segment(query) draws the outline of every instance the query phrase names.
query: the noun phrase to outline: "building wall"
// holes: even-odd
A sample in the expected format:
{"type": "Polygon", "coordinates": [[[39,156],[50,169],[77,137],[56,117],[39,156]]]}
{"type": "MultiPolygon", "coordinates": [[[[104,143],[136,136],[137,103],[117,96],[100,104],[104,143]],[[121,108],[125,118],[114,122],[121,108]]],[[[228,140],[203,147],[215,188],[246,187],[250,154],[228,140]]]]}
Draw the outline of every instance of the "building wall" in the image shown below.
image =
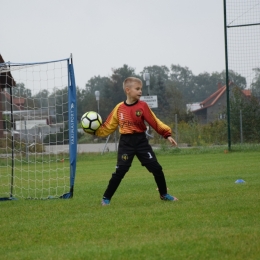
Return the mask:
{"type": "Polygon", "coordinates": [[[212,122],[218,119],[219,119],[219,115],[226,109],[226,94],[223,94],[217,101],[215,104],[207,108],[207,122],[212,122]]]}
{"type": "Polygon", "coordinates": [[[195,116],[198,121],[198,123],[202,124],[206,124],[207,122],[207,109],[201,109],[203,110],[199,110],[195,112],[194,111],[195,116]]]}

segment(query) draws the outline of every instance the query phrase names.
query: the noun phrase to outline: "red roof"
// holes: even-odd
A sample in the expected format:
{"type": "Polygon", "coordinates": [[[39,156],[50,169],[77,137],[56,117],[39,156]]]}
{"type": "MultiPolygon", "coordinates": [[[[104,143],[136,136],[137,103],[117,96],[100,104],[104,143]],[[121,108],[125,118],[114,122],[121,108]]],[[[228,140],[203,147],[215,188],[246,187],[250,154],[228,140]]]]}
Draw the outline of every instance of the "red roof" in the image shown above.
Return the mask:
{"type": "MultiPolygon", "coordinates": [[[[15,87],[16,83],[13,78],[11,74],[11,72],[3,72],[5,73],[0,73],[0,88],[4,88],[3,89],[7,87],[15,87]]],[[[16,109],[22,110],[25,102],[25,98],[21,97],[17,97],[19,98],[13,98],[13,104],[18,108],[16,109]]],[[[9,101],[10,99],[10,94],[4,90],[1,90],[0,92],[0,96],[2,93],[9,101]]],[[[1,54],[0,55],[0,63],[5,63],[5,62],[1,54]]],[[[1,96],[0,99],[1,101],[1,96]]]]}
{"type": "Polygon", "coordinates": [[[220,97],[224,94],[226,90],[226,86],[223,86],[220,88],[206,99],[200,103],[201,106],[205,108],[206,107],[208,107],[214,105],[220,97]]]}
{"type": "MultiPolygon", "coordinates": [[[[193,111],[193,112],[201,110],[209,107],[214,105],[226,91],[226,85],[223,86],[218,88],[218,90],[211,95],[210,96],[200,103],[201,108],[193,111]]],[[[251,90],[247,90],[242,90],[242,92],[246,97],[250,97],[251,95],[251,90]]]]}
{"type": "Polygon", "coordinates": [[[246,90],[242,90],[242,92],[243,92],[245,96],[250,97],[251,95],[251,90],[247,89],[246,90]]]}
{"type": "MultiPolygon", "coordinates": [[[[3,72],[1,73],[0,74],[0,88],[6,88],[8,86],[12,86],[12,87],[16,85],[16,84],[11,74],[11,72],[3,72]]],[[[0,55],[0,63],[5,63],[4,58],[3,60],[1,53],[0,55]]]]}

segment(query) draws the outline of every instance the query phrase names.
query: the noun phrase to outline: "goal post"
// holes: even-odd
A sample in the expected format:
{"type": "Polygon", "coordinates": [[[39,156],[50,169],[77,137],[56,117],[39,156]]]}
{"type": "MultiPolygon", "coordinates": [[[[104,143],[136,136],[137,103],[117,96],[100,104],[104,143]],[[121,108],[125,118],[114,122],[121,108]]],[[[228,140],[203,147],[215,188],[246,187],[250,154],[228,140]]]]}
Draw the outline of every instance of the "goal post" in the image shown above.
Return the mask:
{"type": "MultiPolygon", "coordinates": [[[[74,186],[76,170],[77,148],[77,107],[76,88],[74,72],[73,64],[71,61],[68,65],[69,73],[69,86],[68,90],[69,94],[69,102],[68,109],[69,119],[68,117],[69,125],[69,143],[70,165],[70,191],[67,193],[63,194],[60,198],[65,198],[65,199],[74,197],[73,196],[74,186]]],[[[72,61],[72,57],[71,60],[72,61]]]]}
{"type": "Polygon", "coordinates": [[[0,56],[0,151],[0,200],[10,200],[15,198],[36,199],[61,198],[65,199],[73,197],[74,186],[76,171],[77,149],[77,103],[75,78],[72,57],[65,59],[45,62],[27,63],[20,63],[4,62],[0,56]]]}

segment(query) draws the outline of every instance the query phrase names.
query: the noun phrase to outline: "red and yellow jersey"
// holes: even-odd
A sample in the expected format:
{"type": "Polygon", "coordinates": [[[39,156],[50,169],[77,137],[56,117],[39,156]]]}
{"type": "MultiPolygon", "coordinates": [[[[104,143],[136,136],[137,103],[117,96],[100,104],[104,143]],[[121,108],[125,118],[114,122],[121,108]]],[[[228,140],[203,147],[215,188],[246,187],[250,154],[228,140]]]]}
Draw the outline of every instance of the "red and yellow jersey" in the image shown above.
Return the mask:
{"type": "Polygon", "coordinates": [[[129,105],[124,102],[119,103],[111,112],[106,120],[101,126],[95,133],[96,136],[104,137],[109,135],[116,130],[119,125],[119,132],[122,134],[129,134],[140,133],[145,132],[147,128],[145,124],[145,121],[159,134],[165,138],[171,136],[171,131],[170,127],[166,125],[158,119],[149,107],[146,102],[138,100],[136,103],[129,105]]]}

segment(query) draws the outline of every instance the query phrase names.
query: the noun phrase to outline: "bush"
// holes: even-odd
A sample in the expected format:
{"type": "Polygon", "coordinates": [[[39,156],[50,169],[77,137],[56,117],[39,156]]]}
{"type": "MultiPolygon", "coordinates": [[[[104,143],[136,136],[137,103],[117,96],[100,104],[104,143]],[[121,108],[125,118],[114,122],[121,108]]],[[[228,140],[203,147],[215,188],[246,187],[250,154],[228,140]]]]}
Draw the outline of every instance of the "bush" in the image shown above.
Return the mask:
{"type": "Polygon", "coordinates": [[[4,154],[7,153],[11,153],[14,145],[14,153],[22,153],[20,154],[26,153],[26,146],[30,147],[28,149],[29,152],[35,152],[40,153],[44,152],[44,148],[43,144],[36,142],[32,143],[28,143],[24,140],[22,140],[14,138],[13,140],[13,144],[12,146],[12,141],[11,134],[7,134],[5,139],[1,139],[0,142],[0,153],[4,154]]]}
{"type": "MultiPolygon", "coordinates": [[[[178,125],[178,133],[175,133],[175,124],[168,124],[173,130],[173,137],[177,140],[179,144],[183,143],[189,146],[197,146],[218,145],[227,143],[227,125],[225,120],[218,120],[214,122],[205,125],[201,125],[194,121],[188,122],[181,121],[178,125]]],[[[153,131],[152,135],[155,137],[150,141],[154,144],[162,144],[163,138],[154,131],[153,131]]]]}

